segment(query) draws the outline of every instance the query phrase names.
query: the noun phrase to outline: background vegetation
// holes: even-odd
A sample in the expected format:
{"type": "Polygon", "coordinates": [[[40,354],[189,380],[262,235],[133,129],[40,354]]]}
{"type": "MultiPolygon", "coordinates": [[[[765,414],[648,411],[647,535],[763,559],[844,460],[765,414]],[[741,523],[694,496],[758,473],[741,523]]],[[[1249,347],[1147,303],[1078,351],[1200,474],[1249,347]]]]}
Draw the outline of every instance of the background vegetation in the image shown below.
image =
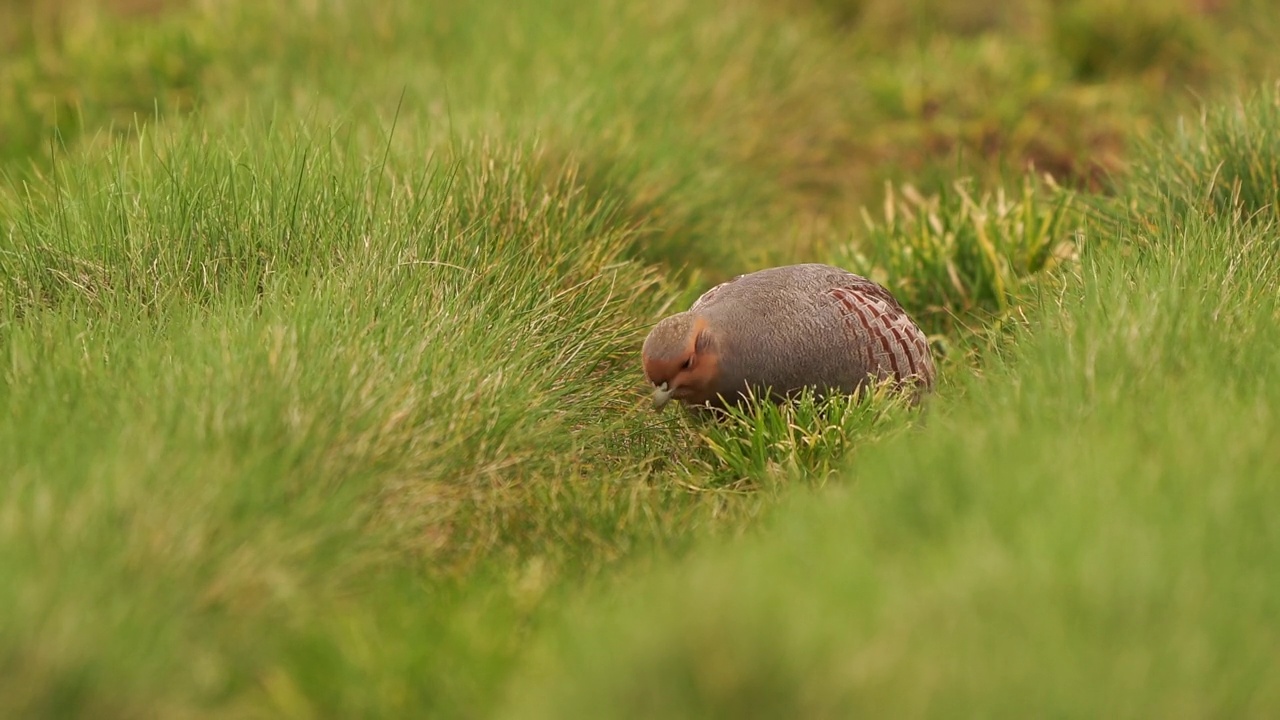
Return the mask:
{"type": "Polygon", "coordinates": [[[34,1],[0,0],[0,715],[20,717],[789,716],[1274,716],[1280,703],[1276,509],[1278,296],[1278,10],[1262,0],[1018,0],[761,0],[539,3],[34,1]],[[833,260],[888,284],[931,334],[944,381],[922,410],[887,395],[746,410],[717,424],[648,410],[636,353],[648,326],[716,281],[766,264],[833,260]]]}

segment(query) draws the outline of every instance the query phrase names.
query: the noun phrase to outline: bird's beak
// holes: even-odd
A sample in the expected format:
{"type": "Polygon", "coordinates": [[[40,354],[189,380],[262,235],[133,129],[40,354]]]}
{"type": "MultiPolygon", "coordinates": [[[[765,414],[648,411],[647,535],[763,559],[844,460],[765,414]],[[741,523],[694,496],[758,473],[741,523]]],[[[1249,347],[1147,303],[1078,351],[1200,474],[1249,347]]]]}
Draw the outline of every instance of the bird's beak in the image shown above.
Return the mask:
{"type": "Polygon", "coordinates": [[[661,410],[670,400],[672,396],[672,392],[668,384],[664,382],[656,388],[653,394],[653,405],[655,410],[661,410]]]}

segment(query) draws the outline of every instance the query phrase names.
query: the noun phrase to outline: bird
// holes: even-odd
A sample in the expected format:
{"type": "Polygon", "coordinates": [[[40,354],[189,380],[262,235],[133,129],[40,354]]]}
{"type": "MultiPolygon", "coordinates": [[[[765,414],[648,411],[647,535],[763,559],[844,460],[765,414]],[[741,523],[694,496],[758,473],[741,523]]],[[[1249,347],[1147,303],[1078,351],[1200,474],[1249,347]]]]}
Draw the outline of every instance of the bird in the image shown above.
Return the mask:
{"type": "Polygon", "coordinates": [[[673,399],[686,406],[723,407],[752,395],[781,400],[809,387],[822,396],[835,392],[852,395],[869,382],[892,378],[897,384],[914,383],[917,397],[934,389],[936,370],[927,337],[887,289],[872,280],[839,267],[817,262],[767,268],[738,276],[705,292],[685,311],[663,318],[653,327],[643,343],[641,355],[645,379],[653,388],[653,407],[659,411],[673,399]]]}

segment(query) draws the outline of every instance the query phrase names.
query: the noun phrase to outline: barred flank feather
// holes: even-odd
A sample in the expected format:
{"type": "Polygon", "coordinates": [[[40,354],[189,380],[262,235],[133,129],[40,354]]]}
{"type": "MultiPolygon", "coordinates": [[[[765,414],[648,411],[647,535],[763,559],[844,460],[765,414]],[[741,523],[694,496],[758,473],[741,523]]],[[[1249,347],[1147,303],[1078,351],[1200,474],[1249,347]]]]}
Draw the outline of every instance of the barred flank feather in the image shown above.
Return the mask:
{"type": "Polygon", "coordinates": [[[837,301],[842,312],[845,327],[852,337],[855,347],[861,349],[867,368],[875,368],[876,376],[883,376],[886,370],[899,379],[916,378],[925,388],[932,388],[935,378],[935,369],[926,337],[889,293],[882,287],[867,279],[851,274],[847,284],[829,289],[827,293],[837,301]]]}

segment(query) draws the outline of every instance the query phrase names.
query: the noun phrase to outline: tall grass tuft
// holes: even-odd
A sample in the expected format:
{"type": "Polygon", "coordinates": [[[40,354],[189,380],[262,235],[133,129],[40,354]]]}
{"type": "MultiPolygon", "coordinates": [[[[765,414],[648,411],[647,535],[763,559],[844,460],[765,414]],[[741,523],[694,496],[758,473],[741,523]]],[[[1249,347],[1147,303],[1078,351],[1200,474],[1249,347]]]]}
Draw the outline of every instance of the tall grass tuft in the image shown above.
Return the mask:
{"type": "Polygon", "coordinates": [[[374,137],[300,123],[264,120],[237,130],[180,124],[151,130],[130,149],[63,162],[0,194],[0,564],[0,663],[11,669],[0,682],[0,708],[16,716],[42,715],[64,702],[80,713],[210,703],[224,696],[282,712],[299,698],[355,714],[372,705],[392,714],[481,702],[466,683],[510,651],[514,621],[463,632],[444,629],[468,611],[459,594],[497,613],[527,611],[558,573],[586,574],[624,547],[668,541],[704,501],[643,476],[646,462],[674,442],[669,436],[622,443],[638,433],[637,341],[666,294],[655,272],[627,258],[635,230],[612,200],[589,194],[572,166],[549,160],[535,146],[474,139],[437,155],[374,137]],[[504,573],[527,562],[543,567],[544,582],[507,596],[505,581],[457,588],[458,578],[504,573]],[[333,678],[376,675],[394,664],[397,678],[374,688],[333,678]],[[419,653],[429,646],[472,659],[451,669],[419,653]],[[86,678],[77,698],[65,694],[74,678],[86,678]]]}
{"type": "Polygon", "coordinates": [[[1169,206],[1178,217],[1201,213],[1269,222],[1280,216],[1280,138],[1275,130],[1280,124],[1280,86],[1266,86],[1239,100],[1205,106],[1198,118],[1179,120],[1175,127],[1150,143],[1140,162],[1135,163],[1133,186],[1141,201],[1135,207],[1138,211],[1169,206]]]}
{"type": "Polygon", "coordinates": [[[693,475],[704,485],[747,488],[769,482],[825,482],[844,463],[846,455],[859,444],[873,442],[905,427],[911,414],[909,399],[888,382],[868,387],[852,395],[816,396],[812,390],[806,390],[785,402],[775,403],[751,397],[743,404],[731,405],[695,426],[702,451],[687,461],[693,475]]]}
{"type": "Polygon", "coordinates": [[[909,185],[887,191],[881,217],[875,218],[863,211],[865,229],[858,240],[841,248],[838,262],[887,286],[930,333],[946,332],[975,318],[1003,317],[1017,308],[1028,287],[1048,272],[1076,258],[1081,242],[1081,219],[1073,204],[1073,194],[1046,179],[1027,175],[1016,195],[1007,194],[1003,188],[977,195],[968,182],[958,182],[935,196],[925,197],[909,185]]]}

